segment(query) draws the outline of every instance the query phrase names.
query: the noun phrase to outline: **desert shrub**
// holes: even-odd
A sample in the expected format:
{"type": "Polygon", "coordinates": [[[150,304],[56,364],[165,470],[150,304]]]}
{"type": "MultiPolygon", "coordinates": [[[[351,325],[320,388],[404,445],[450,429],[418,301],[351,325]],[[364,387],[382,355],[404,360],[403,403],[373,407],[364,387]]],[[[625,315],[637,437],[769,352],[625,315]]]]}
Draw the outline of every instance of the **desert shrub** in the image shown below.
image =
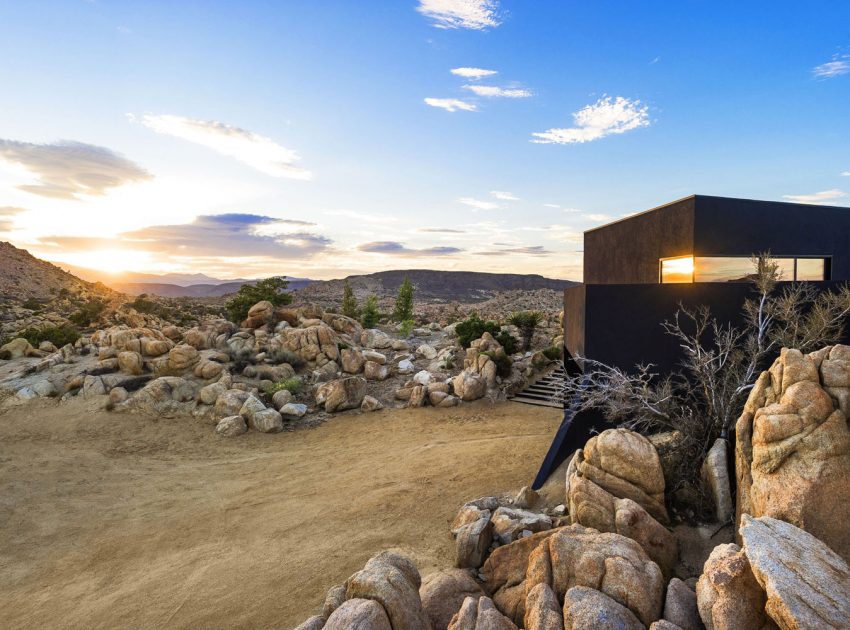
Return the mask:
{"type": "Polygon", "coordinates": [[[443,359],[441,363],[441,370],[448,371],[454,369],[455,359],[452,354],[447,354],[443,359]]]}
{"type": "Polygon", "coordinates": [[[302,382],[300,378],[296,377],[291,377],[273,384],[266,391],[267,395],[272,395],[280,391],[285,390],[290,392],[294,396],[301,390],[302,382]]]}
{"type": "Polygon", "coordinates": [[[405,277],[399,288],[393,313],[393,320],[397,322],[405,322],[414,318],[414,287],[409,278],[405,277]]]}
{"type": "Polygon", "coordinates": [[[266,355],[272,364],[279,365],[285,363],[290,365],[293,369],[297,370],[306,365],[305,361],[297,354],[289,350],[280,348],[274,348],[267,351],[266,355]]]}
{"type": "Polygon", "coordinates": [[[497,375],[503,378],[510,376],[513,362],[509,356],[502,352],[493,352],[492,351],[483,353],[491,359],[497,365],[497,375]]]}
{"type": "Polygon", "coordinates": [[[32,311],[38,311],[44,306],[40,300],[33,298],[28,298],[22,305],[23,308],[32,311]]]}
{"type": "Polygon", "coordinates": [[[518,342],[515,337],[506,330],[501,330],[498,334],[493,337],[501,344],[508,355],[511,355],[517,352],[518,348],[518,342]]]}
{"type": "Polygon", "coordinates": [[[84,327],[89,326],[92,322],[96,321],[106,308],[106,304],[101,300],[95,298],[90,300],[82,305],[79,310],[72,314],[68,319],[77,326],[84,327]]]}
{"type": "Polygon", "coordinates": [[[400,333],[404,338],[409,337],[412,332],[415,325],[415,321],[411,319],[407,319],[402,322],[399,328],[400,333]]]}
{"type": "Polygon", "coordinates": [[[531,346],[535,330],[544,317],[543,313],[536,311],[520,311],[512,314],[508,319],[508,323],[515,326],[519,329],[522,336],[522,347],[523,351],[528,351],[531,346]]]}
{"type": "Polygon", "coordinates": [[[368,329],[373,328],[376,326],[380,318],[378,307],[377,297],[371,294],[366,300],[361,317],[361,322],[364,327],[368,329]]]}
{"type": "Polygon", "coordinates": [[[146,293],[138,296],[135,300],[129,303],[129,306],[133,308],[140,313],[147,314],[158,314],[160,310],[160,306],[155,302],[148,299],[146,293]]]}
{"type": "Polygon", "coordinates": [[[41,328],[31,328],[24,331],[15,336],[25,338],[30,344],[37,348],[42,341],[48,341],[54,344],[58,349],[67,344],[72,344],[80,338],[80,334],[78,330],[72,326],[66,325],[61,326],[49,326],[41,328]]]}
{"type": "Polygon", "coordinates": [[[705,306],[693,309],[680,306],[671,319],[662,323],[664,330],[675,339],[682,351],[681,370],[665,376],[656,373],[651,365],[639,365],[629,371],[583,357],[584,373],[564,380],[564,397],[575,401],[577,410],[597,408],[611,421],[630,429],[643,432],[678,431],[681,435],[681,467],[672,477],[678,480],[678,486],[668,490],[694,493],[700,487],[699,470],[707,452],[718,438],[729,440],[747,397],[761,371],[767,368],[782,348],[794,348],[806,353],[837,342],[843,337],[845,319],[850,313],[850,287],[843,285],[833,291],[819,292],[814,285],[804,282],[785,284],[781,290],[777,288],[780,275],[778,264],[766,253],[753,258],[755,269],[753,280],[755,295],[744,302],[742,328],[719,322],[705,306]]]}
{"type": "Polygon", "coordinates": [[[266,278],[259,281],[254,285],[246,284],[241,286],[235,296],[226,302],[225,307],[229,320],[238,324],[247,318],[248,312],[252,306],[261,301],[268,301],[277,306],[286,305],[292,303],[292,295],[286,292],[289,283],[284,276],[266,278]]]}
{"type": "Polygon", "coordinates": [[[357,318],[358,314],[358,303],[353,291],[349,284],[347,278],[344,283],[342,306],[342,314],[351,318],[357,318]]]}
{"type": "Polygon", "coordinates": [[[548,359],[554,361],[558,360],[562,358],[562,348],[558,346],[552,346],[547,348],[542,351],[544,356],[548,359]]]}
{"type": "Polygon", "coordinates": [[[483,321],[477,313],[472,313],[466,320],[457,324],[455,330],[458,336],[458,340],[463,348],[468,348],[474,340],[479,339],[486,331],[493,335],[497,335],[500,331],[500,325],[493,321],[483,321]]]}

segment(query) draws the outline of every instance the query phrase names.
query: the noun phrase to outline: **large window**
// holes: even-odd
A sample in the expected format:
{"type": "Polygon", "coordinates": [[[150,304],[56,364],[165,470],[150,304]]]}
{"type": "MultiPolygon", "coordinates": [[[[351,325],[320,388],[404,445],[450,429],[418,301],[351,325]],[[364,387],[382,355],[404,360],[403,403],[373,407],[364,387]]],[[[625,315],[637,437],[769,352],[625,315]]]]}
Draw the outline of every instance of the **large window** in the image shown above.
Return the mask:
{"type": "MultiPolygon", "coordinates": [[[[686,256],[660,260],[660,283],[712,282],[744,282],[752,279],[754,275],[754,266],[750,257],[694,257],[686,256]]],[[[823,281],[829,279],[829,259],[822,257],[777,257],[773,259],[779,266],[780,278],[783,281],[823,281]]]]}

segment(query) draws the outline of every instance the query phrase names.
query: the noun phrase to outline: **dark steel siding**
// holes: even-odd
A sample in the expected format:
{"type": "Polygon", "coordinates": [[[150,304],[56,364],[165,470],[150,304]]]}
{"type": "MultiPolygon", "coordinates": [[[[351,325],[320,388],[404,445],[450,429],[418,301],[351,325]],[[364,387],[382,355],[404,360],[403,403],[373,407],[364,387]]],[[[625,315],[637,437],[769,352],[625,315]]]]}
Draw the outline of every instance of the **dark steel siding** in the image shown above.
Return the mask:
{"type": "Polygon", "coordinates": [[[692,254],[693,248],[694,220],[694,198],[690,197],[669,205],[584,233],[584,281],[588,284],[658,283],[658,259],[692,254]]]}

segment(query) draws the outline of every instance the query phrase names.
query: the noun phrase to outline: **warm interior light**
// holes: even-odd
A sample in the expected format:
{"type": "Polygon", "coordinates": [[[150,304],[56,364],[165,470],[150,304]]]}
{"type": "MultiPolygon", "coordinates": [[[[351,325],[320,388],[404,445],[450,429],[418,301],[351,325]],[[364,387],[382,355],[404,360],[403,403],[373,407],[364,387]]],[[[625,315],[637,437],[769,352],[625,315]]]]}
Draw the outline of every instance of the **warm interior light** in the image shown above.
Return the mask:
{"type": "Polygon", "coordinates": [[[661,283],[688,283],[693,282],[694,266],[694,260],[693,256],[685,256],[676,258],[666,259],[661,261],[661,283]]]}

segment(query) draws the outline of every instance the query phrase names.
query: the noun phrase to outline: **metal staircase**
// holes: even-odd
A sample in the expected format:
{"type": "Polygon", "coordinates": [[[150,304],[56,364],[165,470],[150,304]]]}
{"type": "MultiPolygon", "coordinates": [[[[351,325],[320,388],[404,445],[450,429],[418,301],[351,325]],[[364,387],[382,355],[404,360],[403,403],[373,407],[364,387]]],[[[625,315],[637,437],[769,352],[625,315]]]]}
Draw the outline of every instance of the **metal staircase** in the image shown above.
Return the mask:
{"type": "Polygon", "coordinates": [[[562,385],[566,375],[562,365],[558,363],[553,369],[515,395],[510,400],[521,403],[558,408],[564,408],[564,400],[562,390],[562,385]]]}

